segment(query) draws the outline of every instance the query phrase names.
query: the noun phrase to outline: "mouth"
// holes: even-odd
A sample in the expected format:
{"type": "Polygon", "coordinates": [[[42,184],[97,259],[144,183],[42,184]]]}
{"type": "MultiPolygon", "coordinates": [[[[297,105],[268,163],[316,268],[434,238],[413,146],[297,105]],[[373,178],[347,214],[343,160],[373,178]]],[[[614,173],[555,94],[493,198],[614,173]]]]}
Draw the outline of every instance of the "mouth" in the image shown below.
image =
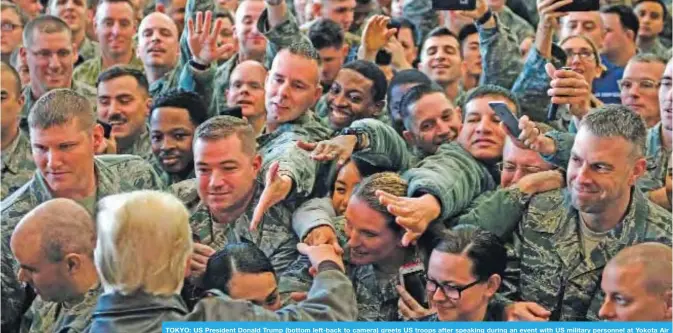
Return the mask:
{"type": "Polygon", "coordinates": [[[438,64],[430,67],[433,69],[449,69],[451,65],[445,64],[441,63],[443,64],[438,64]]]}
{"type": "Polygon", "coordinates": [[[335,120],[346,121],[352,118],[353,116],[352,112],[350,112],[342,108],[331,107],[331,115],[335,120]]]}
{"type": "Polygon", "coordinates": [[[117,120],[112,120],[108,121],[108,124],[113,127],[119,127],[125,125],[127,122],[127,120],[121,119],[115,119],[117,120]]]}
{"type": "Polygon", "coordinates": [[[585,73],[584,69],[577,67],[571,67],[572,71],[577,72],[575,73],[583,74],[585,73]]]}
{"type": "Polygon", "coordinates": [[[281,104],[276,103],[272,103],[273,108],[274,108],[277,113],[283,113],[288,111],[289,109],[289,107],[280,105],[281,104]]]}
{"type": "Polygon", "coordinates": [[[242,106],[252,106],[254,105],[253,101],[249,100],[245,100],[243,99],[241,100],[235,101],[235,105],[242,106]]]}
{"type": "Polygon", "coordinates": [[[480,138],[479,139],[473,140],[472,143],[473,145],[482,146],[491,146],[496,144],[496,142],[490,139],[480,138]]]}
{"type": "Polygon", "coordinates": [[[148,54],[153,54],[158,55],[167,53],[166,52],[166,50],[162,48],[156,47],[148,49],[148,54]]]}
{"type": "Polygon", "coordinates": [[[162,165],[163,164],[167,166],[171,166],[177,164],[179,160],[178,156],[165,156],[161,158],[162,165]]]}

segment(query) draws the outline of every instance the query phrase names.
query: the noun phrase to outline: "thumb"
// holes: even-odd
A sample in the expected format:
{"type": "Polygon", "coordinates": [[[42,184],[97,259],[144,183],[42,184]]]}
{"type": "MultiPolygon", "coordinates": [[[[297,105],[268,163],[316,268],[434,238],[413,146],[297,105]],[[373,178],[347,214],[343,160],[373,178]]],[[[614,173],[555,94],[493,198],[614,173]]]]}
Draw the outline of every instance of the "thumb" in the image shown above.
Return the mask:
{"type": "MultiPolygon", "coordinates": [[[[271,164],[271,165],[267,172],[266,177],[266,187],[267,188],[277,179],[279,167],[279,163],[280,162],[276,161],[271,164]]],[[[265,193],[266,191],[266,189],[265,188],[265,193]]]]}
{"type": "Polygon", "coordinates": [[[545,70],[548,76],[553,79],[555,77],[554,75],[554,71],[555,73],[556,69],[552,63],[547,63],[545,66],[545,70]]]}
{"type": "Polygon", "coordinates": [[[304,255],[308,255],[309,250],[309,246],[305,243],[297,243],[297,249],[300,253],[304,255]]]}
{"type": "Polygon", "coordinates": [[[408,246],[418,238],[418,234],[414,232],[407,230],[403,236],[402,240],[401,241],[403,246],[406,247],[408,246]]]}
{"type": "Polygon", "coordinates": [[[334,248],[337,254],[339,255],[343,255],[344,251],[342,247],[340,245],[338,241],[339,240],[334,240],[331,244],[334,248]]]}
{"type": "Polygon", "coordinates": [[[298,302],[299,302],[303,301],[307,299],[307,293],[305,292],[292,292],[290,295],[290,297],[293,301],[298,302]]]}
{"type": "Polygon", "coordinates": [[[297,142],[297,146],[302,149],[306,151],[312,151],[316,148],[317,144],[318,143],[303,142],[305,141],[300,140],[297,142]]]}

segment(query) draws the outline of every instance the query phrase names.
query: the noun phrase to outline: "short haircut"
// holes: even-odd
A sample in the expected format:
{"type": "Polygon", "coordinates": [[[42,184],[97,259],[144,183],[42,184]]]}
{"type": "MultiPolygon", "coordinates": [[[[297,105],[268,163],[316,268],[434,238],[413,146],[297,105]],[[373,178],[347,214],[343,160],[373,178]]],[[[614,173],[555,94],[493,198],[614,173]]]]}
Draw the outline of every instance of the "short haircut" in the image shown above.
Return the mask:
{"type": "Polygon", "coordinates": [[[444,94],[443,90],[435,85],[429,84],[421,84],[413,87],[404,94],[401,100],[400,107],[400,115],[402,119],[404,125],[407,130],[411,129],[412,118],[412,113],[411,108],[422,98],[427,95],[439,93],[444,94]]]}
{"type": "Polygon", "coordinates": [[[466,42],[468,37],[474,34],[478,34],[477,27],[473,24],[466,24],[460,31],[458,35],[458,39],[460,44],[460,48],[461,56],[464,56],[463,52],[463,48],[465,43],[466,42]]]}
{"type": "Polygon", "coordinates": [[[651,53],[639,53],[635,55],[628,61],[627,65],[633,63],[658,63],[663,64],[664,67],[666,67],[668,59],[666,59],[658,55],[651,53]]]}
{"type": "Polygon", "coordinates": [[[229,294],[229,283],[235,273],[255,274],[270,273],[276,276],[275,270],[269,259],[255,244],[251,243],[242,242],[228,244],[220,251],[211,256],[208,261],[205,273],[203,277],[203,285],[204,289],[218,289],[229,294]]]}
{"type": "Polygon", "coordinates": [[[463,255],[470,259],[472,263],[472,275],[480,281],[485,281],[493,275],[497,274],[503,279],[507,261],[507,252],[502,242],[497,236],[490,232],[471,225],[460,225],[441,234],[439,243],[434,247],[434,251],[450,254],[463,255]]]}
{"type": "Polygon", "coordinates": [[[189,113],[190,120],[194,126],[198,126],[207,120],[208,116],[206,112],[207,108],[201,96],[194,92],[177,88],[172,88],[160,94],[154,99],[151,107],[150,118],[156,109],[164,107],[172,107],[184,109],[189,113]]]}
{"type": "Polygon", "coordinates": [[[662,9],[662,20],[666,21],[668,15],[668,11],[665,3],[661,0],[637,0],[633,5],[634,11],[636,7],[642,3],[648,2],[652,2],[656,3],[660,5],[662,9]]]}
{"type": "Polygon", "coordinates": [[[402,17],[391,18],[387,28],[393,28],[397,29],[398,36],[402,28],[406,28],[410,29],[412,36],[414,46],[418,46],[419,37],[415,25],[411,21],[406,18],[402,17]]]}
{"type": "Polygon", "coordinates": [[[316,22],[311,25],[308,31],[308,36],[315,49],[320,50],[326,48],[332,47],[337,49],[341,49],[344,43],[344,32],[340,25],[331,19],[323,18],[319,18],[316,22]]]}
{"type": "Polygon", "coordinates": [[[67,124],[76,119],[81,130],[92,130],[96,121],[93,108],[89,100],[80,94],[70,89],[53,89],[39,98],[32,107],[29,113],[28,120],[29,129],[39,129],[43,130],[48,129],[54,126],[59,126],[67,124]]]}
{"type": "Polygon", "coordinates": [[[584,129],[598,137],[620,137],[631,143],[634,147],[633,151],[631,155],[637,159],[642,157],[646,150],[647,129],[644,122],[641,117],[626,106],[619,104],[607,104],[595,109],[584,117],[579,123],[578,130],[584,129]]]}
{"type": "Polygon", "coordinates": [[[13,85],[14,92],[16,93],[16,98],[19,98],[21,95],[21,86],[22,88],[20,77],[17,71],[12,66],[8,64],[4,61],[2,61],[0,67],[1,71],[8,71],[11,76],[11,82],[5,82],[5,84],[9,83],[9,84],[13,85]]]}
{"type": "Polygon", "coordinates": [[[385,218],[387,226],[398,234],[402,229],[395,221],[395,216],[390,213],[385,205],[381,204],[375,192],[381,190],[395,196],[407,196],[408,183],[399,175],[392,172],[382,172],[370,176],[363,179],[355,188],[352,193],[351,200],[356,198],[362,201],[370,208],[376,211],[385,218]]]}
{"type": "Polygon", "coordinates": [[[645,282],[645,289],[652,294],[664,294],[672,289],[671,281],[673,266],[673,257],[671,247],[660,243],[650,242],[646,242],[624,248],[608,262],[607,266],[626,267],[633,267],[639,265],[643,268],[642,272],[645,282]]]}
{"type": "Polygon", "coordinates": [[[256,136],[252,127],[244,120],[230,116],[220,115],[209,119],[196,128],[194,138],[194,146],[198,140],[211,141],[225,139],[236,134],[240,141],[244,153],[251,156],[256,154],[256,136]]]}
{"type": "Polygon", "coordinates": [[[179,293],[182,287],[187,259],[192,253],[192,236],[189,221],[189,213],[181,201],[171,194],[157,191],[136,191],[127,193],[112,195],[100,200],[97,218],[98,239],[94,254],[95,262],[105,293],[118,292],[124,295],[141,292],[153,295],[173,295],[179,293]]]}
{"type": "Polygon", "coordinates": [[[465,106],[471,101],[478,98],[489,96],[495,96],[504,98],[512,102],[515,106],[515,110],[511,110],[516,114],[520,114],[520,105],[517,98],[513,95],[511,91],[499,86],[491,84],[487,84],[485,85],[481,85],[469,91],[466,96],[463,103],[462,107],[463,111],[462,113],[464,118],[466,113],[465,106]]]}
{"type": "MultiPolygon", "coordinates": [[[[98,19],[98,8],[104,3],[114,4],[117,3],[124,3],[128,4],[131,8],[134,13],[138,10],[142,10],[138,8],[129,0],[98,0],[94,17],[94,21],[95,23],[98,19]]],[[[134,25],[136,24],[136,21],[134,17],[133,20],[131,20],[134,25]]]]}
{"type": "Polygon", "coordinates": [[[448,36],[453,38],[457,41],[459,41],[457,36],[448,29],[447,27],[440,26],[433,29],[428,33],[423,42],[423,45],[429,39],[433,37],[441,37],[448,36]]]}
{"type": "Polygon", "coordinates": [[[14,3],[13,3],[9,1],[3,0],[1,1],[0,2],[0,12],[7,10],[13,10],[18,17],[19,17],[20,23],[23,27],[25,27],[29,20],[29,18],[25,13],[19,6],[14,3]]]}
{"type": "Polygon", "coordinates": [[[567,41],[573,39],[577,38],[581,39],[590,45],[590,47],[594,56],[594,59],[596,66],[601,67],[604,71],[608,70],[602,65],[602,63],[599,51],[595,44],[591,39],[584,35],[569,35],[562,39],[558,44],[560,46],[564,45],[567,41]]]}
{"type": "Polygon", "coordinates": [[[72,33],[66,22],[56,16],[50,15],[41,15],[29,21],[25,26],[23,32],[23,36],[24,46],[28,47],[32,47],[34,43],[34,36],[36,32],[44,34],[50,34],[66,32],[72,42],[72,33]]]}
{"type": "Polygon", "coordinates": [[[624,5],[611,5],[601,9],[601,13],[608,14],[614,14],[618,15],[621,25],[625,30],[629,30],[633,32],[633,40],[636,40],[640,25],[638,18],[635,14],[632,8],[624,5]]]}
{"type": "Polygon", "coordinates": [[[342,69],[348,69],[356,71],[373,82],[371,90],[372,97],[375,102],[383,101],[386,95],[387,87],[388,86],[386,77],[382,70],[375,64],[369,61],[361,60],[356,60],[348,63],[343,66],[342,69]]]}
{"type": "Polygon", "coordinates": [[[427,84],[431,84],[432,80],[428,76],[422,72],[416,69],[407,69],[398,72],[393,76],[388,86],[386,101],[389,109],[390,108],[392,92],[393,87],[400,85],[412,83],[419,84],[423,83],[427,84]]]}
{"type": "MultiPolygon", "coordinates": [[[[312,44],[307,42],[302,41],[293,43],[289,46],[280,50],[279,53],[283,51],[287,51],[291,54],[315,61],[319,66],[323,65],[319,54],[312,44]]],[[[245,1],[251,1],[247,0],[245,1]]]]}
{"type": "Polygon", "coordinates": [[[109,81],[118,78],[128,76],[132,77],[136,82],[139,88],[143,90],[146,95],[149,94],[149,84],[147,79],[144,73],[140,70],[123,65],[116,65],[107,69],[101,73],[99,75],[96,82],[97,89],[101,83],[109,81]]]}
{"type": "MultiPolygon", "coordinates": [[[[216,10],[214,14],[214,18],[224,18],[228,19],[232,26],[236,23],[235,22],[234,15],[228,10],[216,10]]],[[[196,14],[197,13],[193,14],[196,15],[196,14]]]]}
{"type": "Polygon", "coordinates": [[[40,246],[45,257],[51,262],[61,262],[67,254],[74,253],[85,255],[93,259],[93,255],[96,239],[94,221],[86,209],[72,199],[56,198],[45,202],[37,206],[22,218],[19,225],[30,230],[36,230],[40,237],[40,246]]]}

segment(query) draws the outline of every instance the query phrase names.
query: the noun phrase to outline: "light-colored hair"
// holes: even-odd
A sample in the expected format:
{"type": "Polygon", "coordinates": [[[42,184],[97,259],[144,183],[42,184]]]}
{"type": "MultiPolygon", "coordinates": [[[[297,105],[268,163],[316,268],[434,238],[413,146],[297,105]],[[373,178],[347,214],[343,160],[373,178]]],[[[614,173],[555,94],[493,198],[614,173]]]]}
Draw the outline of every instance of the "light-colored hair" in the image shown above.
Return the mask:
{"type": "Polygon", "coordinates": [[[647,130],[645,124],[640,116],[624,105],[616,104],[606,104],[594,110],[582,119],[578,129],[584,128],[597,137],[620,137],[631,143],[634,147],[631,156],[637,159],[643,156],[646,149],[647,130]]]}
{"type": "Polygon", "coordinates": [[[95,262],[105,293],[116,292],[126,295],[138,292],[166,296],[179,293],[183,284],[187,259],[192,253],[192,240],[188,211],[180,201],[171,194],[155,191],[137,191],[109,196],[99,201],[99,211],[97,217],[98,241],[94,254],[95,262]]]}
{"type": "Polygon", "coordinates": [[[45,34],[50,34],[66,32],[70,40],[69,45],[72,40],[72,33],[66,22],[56,16],[50,15],[41,15],[31,20],[25,25],[22,36],[25,47],[32,47],[34,43],[34,37],[36,33],[45,34]]]}
{"type": "Polygon", "coordinates": [[[70,89],[61,88],[51,90],[38,99],[31,109],[28,118],[29,129],[48,129],[54,126],[59,126],[70,123],[73,120],[77,120],[79,125],[82,130],[92,130],[95,124],[95,115],[91,104],[88,99],[76,92],[70,89]]]}
{"type": "Polygon", "coordinates": [[[407,195],[408,183],[397,174],[392,172],[380,172],[372,175],[363,179],[355,188],[351,196],[351,200],[357,198],[366,204],[371,209],[376,211],[384,217],[388,227],[397,232],[401,231],[401,227],[395,222],[395,217],[388,210],[386,206],[381,204],[376,193],[377,190],[381,190],[395,196],[401,196],[403,197],[407,195]]]}
{"type": "Polygon", "coordinates": [[[595,64],[603,70],[607,70],[605,66],[602,64],[599,51],[594,42],[589,38],[583,35],[571,35],[564,38],[560,41],[558,45],[561,46],[571,39],[578,38],[584,41],[589,44],[591,49],[594,56],[595,64]]]}
{"type": "Polygon", "coordinates": [[[663,64],[664,68],[667,64],[668,59],[662,57],[652,53],[639,53],[634,56],[628,61],[627,65],[633,63],[658,63],[663,64]]]}
{"type": "Polygon", "coordinates": [[[632,267],[635,265],[642,265],[642,270],[641,274],[645,277],[645,289],[652,294],[663,294],[667,291],[672,291],[673,261],[673,257],[672,248],[661,243],[647,242],[628,247],[622,250],[608,262],[608,265],[619,267],[632,267]]]}
{"type": "Polygon", "coordinates": [[[37,206],[22,218],[15,230],[17,232],[24,228],[40,234],[40,246],[45,257],[52,262],[60,262],[67,254],[74,253],[85,255],[92,258],[96,240],[94,222],[86,209],[72,200],[63,198],[57,198],[45,202],[37,206]]]}
{"type": "Polygon", "coordinates": [[[241,142],[241,146],[245,154],[252,156],[256,154],[256,136],[251,126],[245,120],[230,116],[216,116],[209,119],[196,128],[194,138],[195,136],[194,144],[196,144],[197,140],[210,141],[225,139],[235,134],[241,142]]]}
{"type": "Polygon", "coordinates": [[[19,18],[22,26],[23,28],[28,23],[29,19],[27,15],[25,13],[19,6],[14,3],[13,3],[9,1],[4,0],[0,1],[0,12],[7,10],[13,10],[19,18]]]}

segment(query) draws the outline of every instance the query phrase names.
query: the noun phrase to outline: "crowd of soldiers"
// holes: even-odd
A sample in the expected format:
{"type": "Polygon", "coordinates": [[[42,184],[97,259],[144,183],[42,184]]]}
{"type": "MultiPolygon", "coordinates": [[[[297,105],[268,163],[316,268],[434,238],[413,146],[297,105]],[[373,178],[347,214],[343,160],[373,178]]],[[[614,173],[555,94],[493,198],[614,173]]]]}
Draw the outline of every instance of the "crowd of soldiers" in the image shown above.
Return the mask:
{"type": "Polygon", "coordinates": [[[588,320],[673,321],[672,193],[673,97],[670,0],[601,0],[599,11],[563,11],[573,0],[477,0],[474,10],[433,10],[431,0],[27,0],[0,1],[1,79],[1,328],[3,332],[160,332],[163,321],[583,321],[588,320]]]}

